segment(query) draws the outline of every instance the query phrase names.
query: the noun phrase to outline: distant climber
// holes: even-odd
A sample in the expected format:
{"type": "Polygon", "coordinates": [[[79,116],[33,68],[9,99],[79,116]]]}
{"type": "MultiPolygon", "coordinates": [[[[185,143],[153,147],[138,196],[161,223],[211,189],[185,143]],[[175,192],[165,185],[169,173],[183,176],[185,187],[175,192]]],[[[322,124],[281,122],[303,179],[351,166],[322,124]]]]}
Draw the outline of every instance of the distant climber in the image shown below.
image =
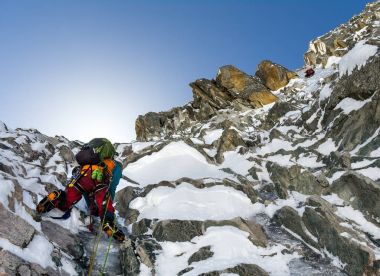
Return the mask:
{"type": "Polygon", "coordinates": [[[117,229],[116,224],[115,210],[112,204],[115,196],[116,188],[120,180],[122,172],[122,165],[113,159],[116,154],[116,152],[111,142],[104,138],[96,138],[83,146],[81,150],[76,154],[75,158],[80,166],[73,168],[72,177],[68,181],[65,191],[61,190],[55,190],[42,199],[37,206],[37,213],[45,213],[55,208],[57,208],[69,214],[74,204],[84,197],[92,215],[99,216],[102,224],[103,231],[110,237],[112,237],[119,241],[123,241],[125,237],[122,231],[117,229]]]}
{"type": "Polygon", "coordinates": [[[312,77],[315,73],[315,72],[312,68],[308,68],[305,72],[305,77],[307,78],[312,77]]]}

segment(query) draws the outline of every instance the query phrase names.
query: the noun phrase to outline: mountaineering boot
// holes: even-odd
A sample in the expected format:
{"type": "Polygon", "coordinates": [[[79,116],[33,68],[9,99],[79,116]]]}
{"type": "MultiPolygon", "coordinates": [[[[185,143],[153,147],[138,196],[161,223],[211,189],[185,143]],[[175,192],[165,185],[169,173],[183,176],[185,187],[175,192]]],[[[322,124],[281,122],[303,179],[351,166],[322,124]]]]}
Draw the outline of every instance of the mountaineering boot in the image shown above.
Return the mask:
{"type": "Polygon", "coordinates": [[[111,237],[111,236],[115,239],[120,242],[124,241],[125,237],[124,233],[111,223],[106,222],[103,226],[103,231],[109,236],[107,237],[111,237]]]}
{"type": "Polygon", "coordinates": [[[55,208],[59,202],[60,202],[64,195],[64,192],[60,190],[56,191],[54,191],[50,193],[39,202],[36,209],[38,213],[46,213],[55,208]]]}

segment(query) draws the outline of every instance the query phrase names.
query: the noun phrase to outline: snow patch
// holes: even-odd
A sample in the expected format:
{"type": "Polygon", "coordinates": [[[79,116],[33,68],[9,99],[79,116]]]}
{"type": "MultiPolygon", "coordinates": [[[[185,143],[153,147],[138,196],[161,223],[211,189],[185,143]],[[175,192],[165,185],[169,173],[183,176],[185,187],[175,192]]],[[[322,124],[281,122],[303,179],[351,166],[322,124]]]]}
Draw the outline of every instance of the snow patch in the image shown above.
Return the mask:
{"type": "Polygon", "coordinates": [[[347,73],[349,75],[350,75],[356,66],[359,69],[366,64],[367,60],[372,56],[376,54],[378,47],[373,45],[365,44],[366,42],[367,41],[363,40],[357,43],[349,52],[342,57],[339,63],[339,75],[342,76],[347,73]]]}
{"type": "Polygon", "coordinates": [[[158,187],[149,192],[146,197],[140,197],[133,200],[130,204],[130,208],[140,211],[139,220],[144,218],[153,219],[157,218],[162,220],[167,219],[196,220],[218,220],[229,219],[240,216],[244,218],[248,218],[263,210],[262,205],[258,203],[252,204],[251,200],[243,193],[232,188],[218,185],[208,188],[199,189],[187,183],[183,183],[175,188],[167,187],[158,187]]]}

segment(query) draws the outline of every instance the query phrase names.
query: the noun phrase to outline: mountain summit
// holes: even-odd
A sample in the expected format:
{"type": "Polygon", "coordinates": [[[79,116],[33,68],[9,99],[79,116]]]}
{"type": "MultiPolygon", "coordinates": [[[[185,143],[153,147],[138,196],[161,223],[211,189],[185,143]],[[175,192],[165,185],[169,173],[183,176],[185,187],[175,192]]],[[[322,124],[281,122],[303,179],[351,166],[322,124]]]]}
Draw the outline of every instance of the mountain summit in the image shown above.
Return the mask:
{"type": "MultiPolygon", "coordinates": [[[[194,98],[189,104],[163,112],[150,112],[136,119],[136,142],[115,145],[124,167],[122,180],[117,189],[116,204],[119,225],[128,237],[121,245],[112,242],[109,257],[104,261],[109,239],[102,237],[96,255],[93,273],[99,275],[106,264],[106,274],[114,275],[380,275],[380,1],[367,4],[363,12],[328,33],[313,40],[304,56],[305,67],[292,71],[268,59],[259,64],[254,75],[250,75],[231,65],[220,66],[214,79],[200,79],[190,83],[194,98]]],[[[41,217],[35,213],[36,203],[54,189],[63,189],[67,178],[76,164],[74,156],[84,144],[61,137],[47,137],[36,130],[20,129],[12,130],[0,121],[0,272],[11,275],[87,275],[95,237],[87,228],[90,219],[84,201],[79,202],[67,220],[52,219],[60,212],[41,217]]]]}

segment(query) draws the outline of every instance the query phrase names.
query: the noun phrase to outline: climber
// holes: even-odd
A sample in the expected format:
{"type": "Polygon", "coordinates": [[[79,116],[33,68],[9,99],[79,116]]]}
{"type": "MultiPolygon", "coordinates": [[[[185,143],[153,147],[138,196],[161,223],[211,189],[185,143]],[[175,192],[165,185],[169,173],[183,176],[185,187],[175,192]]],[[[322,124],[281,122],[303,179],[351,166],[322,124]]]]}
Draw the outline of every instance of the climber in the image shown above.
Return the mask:
{"type": "Polygon", "coordinates": [[[311,67],[309,68],[305,71],[305,77],[307,78],[312,77],[315,73],[315,72],[311,67]]]}
{"type": "Polygon", "coordinates": [[[65,190],[57,190],[53,191],[43,198],[37,206],[37,213],[45,213],[55,208],[57,208],[67,213],[71,211],[73,205],[77,203],[83,196],[90,210],[91,215],[99,216],[102,224],[103,231],[110,237],[112,237],[119,241],[123,241],[125,236],[121,230],[117,229],[116,224],[115,210],[112,204],[115,196],[116,187],[120,181],[122,168],[121,163],[112,159],[116,155],[116,151],[110,141],[104,138],[96,138],[83,146],[81,150],[76,154],[75,158],[80,166],[73,169],[72,176],[68,181],[65,190]]]}

